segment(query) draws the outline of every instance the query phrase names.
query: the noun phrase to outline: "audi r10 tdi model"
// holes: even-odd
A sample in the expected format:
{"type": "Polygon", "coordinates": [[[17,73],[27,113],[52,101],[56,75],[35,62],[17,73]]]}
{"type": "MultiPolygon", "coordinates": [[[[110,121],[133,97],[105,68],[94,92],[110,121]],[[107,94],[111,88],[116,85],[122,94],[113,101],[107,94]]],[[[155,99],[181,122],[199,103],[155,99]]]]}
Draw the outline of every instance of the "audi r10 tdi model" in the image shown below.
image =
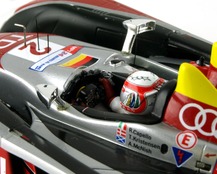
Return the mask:
{"type": "Polygon", "coordinates": [[[90,4],[82,1],[36,1],[20,9],[2,26],[0,38],[0,171],[7,174],[18,173],[125,173],[172,173],[183,174],[198,173],[217,174],[217,43],[212,44],[153,18],[139,14],[127,8],[116,9],[119,5],[112,1],[94,1],[90,4]],[[61,17],[55,20],[54,15],[61,17]],[[23,14],[31,14],[24,18],[23,14]],[[49,16],[43,16],[49,11],[49,16]],[[61,13],[50,13],[60,11],[61,13]]]}

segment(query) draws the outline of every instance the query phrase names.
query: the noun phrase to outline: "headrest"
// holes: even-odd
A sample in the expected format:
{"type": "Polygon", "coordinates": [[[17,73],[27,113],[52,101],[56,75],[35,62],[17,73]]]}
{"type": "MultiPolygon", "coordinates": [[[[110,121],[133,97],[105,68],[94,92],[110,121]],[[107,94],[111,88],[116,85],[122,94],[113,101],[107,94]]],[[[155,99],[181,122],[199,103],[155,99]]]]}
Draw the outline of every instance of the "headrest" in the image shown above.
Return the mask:
{"type": "Polygon", "coordinates": [[[212,47],[210,64],[214,67],[217,68],[217,42],[216,42],[214,43],[213,43],[212,47]]]}
{"type": "MultiPolygon", "coordinates": [[[[190,98],[204,103],[217,108],[217,90],[209,80],[201,71],[191,64],[187,63],[183,63],[180,67],[177,81],[177,85],[175,91],[185,96],[190,98]]],[[[217,65],[217,61],[215,62],[216,61],[212,62],[217,65]]]]}

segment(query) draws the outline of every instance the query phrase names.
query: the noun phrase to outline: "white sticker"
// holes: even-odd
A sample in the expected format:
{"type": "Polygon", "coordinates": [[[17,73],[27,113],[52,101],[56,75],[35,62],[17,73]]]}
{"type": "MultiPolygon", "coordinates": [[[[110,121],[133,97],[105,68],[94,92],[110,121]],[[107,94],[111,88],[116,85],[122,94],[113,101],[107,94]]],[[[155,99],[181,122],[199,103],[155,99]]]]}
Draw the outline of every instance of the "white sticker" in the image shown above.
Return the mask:
{"type": "Polygon", "coordinates": [[[193,132],[189,131],[185,131],[183,132],[179,132],[181,133],[177,134],[176,139],[177,145],[182,148],[185,149],[190,149],[194,147],[197,143],[197,139],[198,141],[196,134],[193,132]]]}
{"type": "Polygon", "coordinates": [[[0,174],[6,174],[6,159],[1,157],[0,158],[0,174]]]}
{"type": "Polygon", "coordinates": [[[40,60],[30,67],[30,69],[41,72],[42,71],[47,67],[54,64],[59,62],[74,54],[78,52],[82,47],[73,45],[68,45],[70,46],[67,46],[62,49],[55,52],[54,53],[47,56],[40,60]]]}
{"type": "Polygon", "coordinates": [[[44,58],[40,60],[29,68],[36,71],[40,71],[40,72],[44,70],[44,69],[50,65],[57,63],[61,61],[70,56],[71,56],[71,54],[63,50],[60,50],[52,54],[47,56],[44,58]]]}
{"type": "Polygon", "coordinates": [[[32,62],[36,62],[48,55],[49,55],[63,48],[64,46],[51,42],[50,41],[48,46],[48,42],[46,40],[38,39],[37,38],[32,40],[31,40],[26,43],[26,47],[24,44],[21,44],[10,51],[8,53],[22,58],[28,60],[32,62]]]}

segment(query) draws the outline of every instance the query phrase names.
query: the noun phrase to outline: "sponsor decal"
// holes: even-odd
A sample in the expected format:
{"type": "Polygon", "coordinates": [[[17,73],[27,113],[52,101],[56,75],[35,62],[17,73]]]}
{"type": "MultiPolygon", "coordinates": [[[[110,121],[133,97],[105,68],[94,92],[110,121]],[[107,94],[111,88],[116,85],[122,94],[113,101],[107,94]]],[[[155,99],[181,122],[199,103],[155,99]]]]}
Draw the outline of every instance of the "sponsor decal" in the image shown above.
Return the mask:
{"type": "Polygon", "coordinates": [[[217,136],[217,111],[216,111],[212,109],[205,109],[201,106],[199,104],[193,103],[188,103],[182,107],[179,113],[179,119],[181,123],[186,129],[194,131],[198,131],[201,134],[206,137],[214,137],[216,140],[217,136]],[[192,117],[193,114],[192,113],[195,113],[195,117],[192,117]],[[189,115],[189,114],[191,111],[191,115],[189,115]],[[188,118],[189,116],[190,118],[190,119],[188,118]]]}
{"type": "Polygon", "coordinates": [[[127,124],[126,124],[122,122],[120,122],[116,132],[116,140],[122,144],[125,144],[126,142],[127,127],[127,124]]]}
{"type": "Polygon", "coordinates": [[[0,174],[6,174],[6,159],[2,157],[0,157],[0,174]]]}
{"type": "Polygon", "coordinates": [[[41,72],[47,67],[54,64],[59,62],[65,59],[79,51],[82,48],[79,46],[69,45],[71,46],[68,46],[49,55],[40,60],[30,67],[30,69],[41,72]]]}
{"type": "Polygon", "coordinates": [[[72,54],[72,55],[77,53],[82,47],[83,46],[68,45],[70,46],[68,46],[62,49],[65,51],[72,54]]]}
{"type": "Polygon", "coordinates": [[[175,147],[172,147],[173,154],[176,162],[177,167],[180,167],[188,161],[193,155],[192,153],[175,147]]]}
{"type": "Polygon", "coordinates": [[[196,134],[194,132],[190,131],[183,131],[185,132],[180,132],[178,135],[177,133],[176,140],[177,145],[183,149],[189,149],[193,148],[196,144],[198,139],[197,138],[196,134]]]}
{"type": "Polygon", "coordinates": [[[91,56],[89,56],[85,54],[81,54],[77,57],[76,57],[69,61],[65,63],[60,65],[60,66],[67,67],[76,68],[82,66],[90,66],[97,62],[98,60],[98,59],[91,56]]]}
{"type": "Polygon", "coordinates": [[[123,104],[131,108],[138,108],[140,105],[140,99],[138,94],[136,93],[129,93],[126,98],[123,102],[123,104]]]}

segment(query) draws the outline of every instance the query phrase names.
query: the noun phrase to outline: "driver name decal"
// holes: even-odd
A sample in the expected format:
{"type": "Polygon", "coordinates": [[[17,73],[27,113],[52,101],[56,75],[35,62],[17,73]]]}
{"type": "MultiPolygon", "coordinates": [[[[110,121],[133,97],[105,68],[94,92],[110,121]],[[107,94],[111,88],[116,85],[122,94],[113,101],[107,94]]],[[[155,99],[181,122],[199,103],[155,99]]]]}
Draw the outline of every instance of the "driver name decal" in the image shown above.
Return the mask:
{"type": "Polygon", "coordinates": [[[128,146],[136,150],[151,154],[153,149],[161,151],[159,150],[161,150],[161,146],[156,144],[152,142],[152,138],[149,134],[138,131],[137,129],[129,128],[129,139],[128,146]]]}
{"type": "Polygon", "coordinates": [[[161,152],[161,149],[163,145],[161,145],[154,143],[151,135],[143,132],[134,128],[132,128],[125,123],[121,122],[120,122],[116,131],[116,141],[120,143],[129,147],[130,148],[140,152],[145,153],[152,154],[154,150],[155,151],[161,152]]]}
{"type": "Polygon", "coordinates": [[[43,58],[30,67],[30,69],[41,72],[47,67],[54,64],[59,62],[78,52],[82,47],[78,46],[71,45],[69,46],[68,46],[55,52],[54,53],[47,56],[43,58]]]}

